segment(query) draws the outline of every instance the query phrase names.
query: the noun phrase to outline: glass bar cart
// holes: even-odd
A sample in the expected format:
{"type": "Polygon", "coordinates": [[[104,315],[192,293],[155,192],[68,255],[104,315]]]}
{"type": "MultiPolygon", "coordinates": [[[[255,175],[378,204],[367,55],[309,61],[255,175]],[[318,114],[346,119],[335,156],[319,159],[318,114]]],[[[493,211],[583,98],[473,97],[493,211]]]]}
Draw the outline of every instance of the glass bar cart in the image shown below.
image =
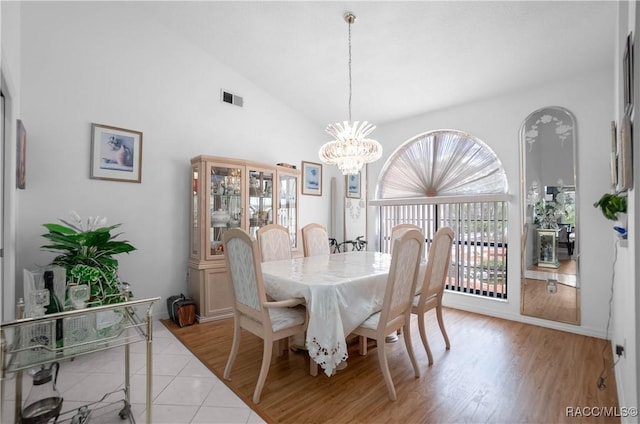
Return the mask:
{"type": "MultiPolygon", "coordinates": [[[[146,342],[146,423],[150,424],[152,419],[152,307],[160,298],[157,297],[139,300],[132,300],[115,304],[87,308],[29,318],[18,319],[1,324],[2,358],[2,386],[4,386],[6,373],[15,373],[15,423],[21,423],[22,405],[22,371],[68,360],[78,356],[124,346],[124,388],[104,395],[102,399],[71,410],[64,410],[64,405],[55,423],[69,422],[73,424],[89,423],[92,414],[109,405],[122,406],[118,413],[121,419],[128,419],[131,424],[135,422],[130,403],[130,379],[129,346],[134,343],[146,342]],[[61,347],[56,347],[55,327],[62,319],[64,339],[61,347]],[[118,396],[118,392],[122,392],[122,399],[112,400],[118,396]]],[[[18,309],[18,316],[22,316],[20,303],[18,309]]]]}

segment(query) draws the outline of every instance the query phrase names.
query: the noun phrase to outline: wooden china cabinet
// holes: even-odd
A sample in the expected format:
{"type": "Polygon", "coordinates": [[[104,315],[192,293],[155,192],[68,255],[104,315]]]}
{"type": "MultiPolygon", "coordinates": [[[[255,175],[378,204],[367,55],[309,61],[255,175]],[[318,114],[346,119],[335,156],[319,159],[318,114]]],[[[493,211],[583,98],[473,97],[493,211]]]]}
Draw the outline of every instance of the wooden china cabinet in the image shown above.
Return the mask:
{"type": "Polygon", "coordinates": [[[225,318],[232,315],[232,293],[222,243],[224,233],[231,228],[242,228],[255,238],[258,229],[266,224],[277,223],[289,229],[294,255],[299,253],[298,203],[300,195],[300,170],[237,159],[201,155],[191,159],[191,172],[192,192],[190,220],[190,257],[188,267],[190,296],[196,301],[198,308],[197,319],[201,322],[225,318]]]}

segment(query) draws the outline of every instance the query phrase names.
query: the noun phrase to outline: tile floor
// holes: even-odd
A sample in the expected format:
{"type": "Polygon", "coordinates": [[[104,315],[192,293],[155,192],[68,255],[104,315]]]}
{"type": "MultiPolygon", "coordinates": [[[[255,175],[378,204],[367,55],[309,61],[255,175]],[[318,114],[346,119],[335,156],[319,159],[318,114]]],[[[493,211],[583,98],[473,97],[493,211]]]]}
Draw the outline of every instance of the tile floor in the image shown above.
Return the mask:
{"type": "MultiPolygon", "coordinates": [[[[244,423],[265,423],[262,419],[254,412],[194,356],[158,321],[154,321],[153,334],[153,395],[152,423],[187,424],[223,423],[227,424],[244,423]]],[[[88,403],[100,400],[105,394],[123,387],[124,381],[124,347],[78,357],[73,361],[65,361],[61,363],[57,386],[63,398],[63,411],[74,410],[88,403]]],[[[145,423],[146,352],[144,343],[136,343],[130,346],[131,400],[133,415],[137,423],[145,423]]],[[[123,391],[117,391],[104,400],[118,402],[109,406],[105,402],[93,405],[91,416],[87,423],[123,423],[118,414],[122,407],[123,391]]],[[[12,423],[14,414],[15,386],[15,374],[9,374],[5,380],[2,403],[1,423],[12,423]]],[[[25,372],[23,378],[23,400],[31,389],[31,377],[25,372]]],[[[73,413],[60,416],[70,423],[73,413]]]]}

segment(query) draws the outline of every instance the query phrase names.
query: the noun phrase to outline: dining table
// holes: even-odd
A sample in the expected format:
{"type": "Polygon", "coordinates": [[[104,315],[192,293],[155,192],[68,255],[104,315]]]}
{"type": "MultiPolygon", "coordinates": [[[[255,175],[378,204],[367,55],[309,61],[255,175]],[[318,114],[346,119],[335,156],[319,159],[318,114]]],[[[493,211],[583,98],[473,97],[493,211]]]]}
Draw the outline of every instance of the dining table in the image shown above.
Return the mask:
{"type": "Polygon", "coordinates": [[[282,300],[299,297],[305,299],[309,316],[305,342],[310,358],[320,366],[327,376],[331,376],[339,365],[348,359],[346,337],[372,314],[380,310],[382,306],[391,260],[391,254],[369,251],[355,251],[334,254],[313,256],[266,262],[261,264],[264,284],[266,293],[275,300],[282,300]]]}

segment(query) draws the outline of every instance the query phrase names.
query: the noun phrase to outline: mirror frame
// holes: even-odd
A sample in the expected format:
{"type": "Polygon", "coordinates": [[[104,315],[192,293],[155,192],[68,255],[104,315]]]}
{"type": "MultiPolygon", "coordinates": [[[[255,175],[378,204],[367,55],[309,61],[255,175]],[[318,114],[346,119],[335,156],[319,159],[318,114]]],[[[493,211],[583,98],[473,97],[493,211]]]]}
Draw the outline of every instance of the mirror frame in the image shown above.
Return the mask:
{"type": "MultiPolygon", "coordinates": [[[[351,239],[355,240],[356,236],[363,235],[365,240],[368,241],[367,233],[368,225],[368,219],[367,208],[368,204],[367,200],[368,196],[368,164],[365,164],[360,172],[360,198],[352,198],[347,196],[347,192],[348,188],[346,182],[346,177],[343,177],[344,184],[343,207],[343,241],[351,239]],[[351,216],[352,212],[355,209],[358,216],[358,224],[362,224],[361,231],[357,231],[357,235],[350,238],[347,235],[353,231],[348,228],[349,224],[355,225],[351,216]],[[353,203],[357,203],[357,205],[353,205],[353,203]],[[351,207],[347,207],[350,203],[351,207]]],[[[367,244],[367,250],[369,247],[367,244]]]]}
{"type": "MultiPolygon", "coordinates": [[[[575,116],[567,108],[556,106],[550,106],[536,109],[526,117],[521,125],[519,133],[520,163],[520,192],[521,200],[520,204],[521,214],[521,256],[521,306],[520,311],[521,315],[532,316],[543,319],[579,325],[581,321],[580,280],[580,268],[579,264],[580,242],[579,234],[581,230],[580,219],[578,173],[578,145],[577,122],[575,116]],[[553,117],[563,118],[554,125],[569,124],[572,130],[570,135],[573,146],[573,179],[572,184],[562,184],[568,186],[573,186],[575,191],[575,219],[574,228],[576,228],[573,250],[573,256],[576,263],[575,280],[575,297],[576,301],[574,319],[563,319],[529,313],[525,313],[525,291],[527,264],[527,245],[526,241],[529,231],[528,213],[527,163],[526,159],[528,148],[527,133],[531,118],[537,115],[541,115],[545,111],[550,111],[553,117]]],[[[544,194],[546,185],[540,183],[540,191],[544,194]]]]}

